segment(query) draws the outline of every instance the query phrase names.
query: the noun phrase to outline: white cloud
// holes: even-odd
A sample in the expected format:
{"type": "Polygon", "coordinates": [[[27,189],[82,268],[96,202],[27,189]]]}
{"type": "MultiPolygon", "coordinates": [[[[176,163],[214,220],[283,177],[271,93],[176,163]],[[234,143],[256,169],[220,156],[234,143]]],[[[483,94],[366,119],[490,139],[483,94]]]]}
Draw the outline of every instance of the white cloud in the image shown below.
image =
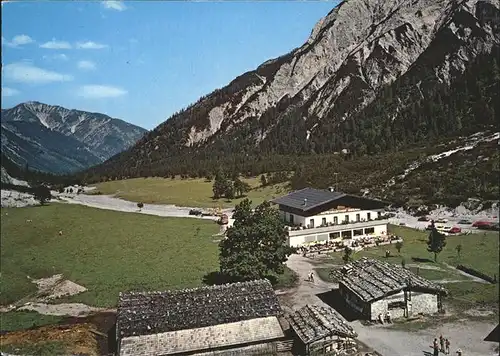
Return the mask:
{"type": "Polygon", "coordinates": [[[91,61],[86,60],[82,60],[78,62],[77,65],[78,68],[84,70],[94,70],[96,67],[95,63],[91,61]]]}
{"type": "Polygon", "coordinates": [[[10,47],[18,47],[23,45],[30,44],[35,42],[30,36],[22,34],[23,35],[17,35],[13,37],[11,41],[7,41],[3,36],[2,39],[2,45],[6,45],[10,47]]]}
{"type": "Polygon", "coordinates": [[[46,60],[58,60],[67,61],[69,59],[67,55],[65,54],[56,54],[54,55],[44,55],[42,58],[46,60]]]}
{"type": "Polygon", "coordinates": [[[107,48],[108,46],[104,44],[100,44],[95,42],[89,41],[85,41],[87,42],[78,42],[76,45],[77,48],[82,49],[100,49],[107,48]]]}
{"type": "Polygon", "coordinates": [[[78,95],[79,96],[90,99],[107,98],[119,97],[127,94],[127,91],[121,88],[112,86],[100,85],[85,85],[79,88],[78,95]]]}
{"type": "Polygon", "coordinates": [[[72,47],[70,43],[65,41],[58,41],[53,38],[52,40],[47,42],[40,45],[40,48],[51,49],[71,49],[72,47]]]}
{"type": "Polygon", "coordinates": [[[123,1],[102,1],[102,3],[101,3],[104,8],[112,10],[121,11],[119,12],[126,10],[127,8],[123,1]]]}
{"type": "Polygon", "coordinates": [[[7,65],[2,68],[3,79],[9,80],[14,82],[36,84],[43,84],[53,82],[61,82],[73,80],[73,76],[46,70],[35,66],[29,63],[17,62],[19,63],[12,63],[7,65]]]}
{"type": "Polygon", "coordinates": [[[17,90],[12,88],[6,87],[2,87],[1,90],[1,94],[3,97],[7,97],[14,96],[19,94],[21,93],[17,90]]]}

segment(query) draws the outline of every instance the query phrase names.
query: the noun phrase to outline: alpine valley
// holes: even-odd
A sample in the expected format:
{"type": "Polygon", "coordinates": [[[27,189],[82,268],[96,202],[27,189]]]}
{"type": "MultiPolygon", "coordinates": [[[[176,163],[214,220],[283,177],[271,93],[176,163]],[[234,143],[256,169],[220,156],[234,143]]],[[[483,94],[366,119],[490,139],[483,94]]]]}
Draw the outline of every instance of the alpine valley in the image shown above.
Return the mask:
{"type": "Polygon", "coordinates": [[[102,114],[68,109],[36,102],[26,102],[9,109],[2,109],[1,114],[1,150],[3,155],[19,166],[51,173],[64,174],[82,170],[102,162],[116,154],[132,146],[147,131],[142,128],[102,114]]]}
{"type": "Polygon", "coordinates": [[[344,191],[369,191],[383,197],[403,202],[410,200],[442,202],[445,196],[449,204],[458,204],[461,199],[478,196],[486,199],[498,193],[498,166],[480,159],[497,157],[497,136],[500,110],[499,91],[500,19],[499,2],[494,0],[349,0],[341,3],[317,23],[306,43],[281,57],[265,62],[256,69],[239,76],[226,86],[203,97],[148,133],[131,148],[86,172],[84,178],[90,181],[123,177],[183,175],[201,176],[220,168],[253,175],[271,171],[293,171],[292,188],[308,185],[325,187],[335,182],[344,191]],[[431,160],[432,156],[451,149],[456,151],[478,135],[482,138],[466,150],[467,155],[444,155],[445,160],[431,160]],[[486,176],[477,172],[478,168],[490,172],[478,185],[467,184],[469,176],[486,176]]]}

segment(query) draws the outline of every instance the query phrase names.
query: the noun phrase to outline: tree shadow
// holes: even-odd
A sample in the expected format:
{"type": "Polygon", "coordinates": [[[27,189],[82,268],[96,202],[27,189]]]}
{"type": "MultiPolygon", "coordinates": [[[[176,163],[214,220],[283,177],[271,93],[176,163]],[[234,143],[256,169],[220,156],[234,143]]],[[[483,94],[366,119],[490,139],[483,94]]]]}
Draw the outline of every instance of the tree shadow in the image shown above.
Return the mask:
{"type": "Polygon", "coordinates": [[[339,289],[333,289],[330,291],[326,292],[315,295],[320,299],[326,304],[332,307],[344,317],[347,321],[351,322],[357,320],[363,320],[362,315],[354,310],[349,306],[347,304],[339,292],[339,289]]]}
{"type": "Polygon", "coordinates": [[[423,351],[424,356],[433,356],[433,353],[428,351],[423,351]]]}
{"type": "Polygon", "coordinates": [[[234,282],[234,279],[233,279],[219,271],[214,271],[208,273],[204,275],[202,280],[205,285],[210,285],[208,286],[216,285],[220,285],[234,282]]]}

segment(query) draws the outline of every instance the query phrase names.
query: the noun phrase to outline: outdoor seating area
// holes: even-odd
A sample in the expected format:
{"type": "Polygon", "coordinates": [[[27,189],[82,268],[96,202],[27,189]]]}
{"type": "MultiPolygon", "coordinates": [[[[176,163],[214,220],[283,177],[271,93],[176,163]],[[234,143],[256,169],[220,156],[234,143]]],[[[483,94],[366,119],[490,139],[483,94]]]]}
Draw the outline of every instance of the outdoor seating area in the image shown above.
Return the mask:
{"type": "Polygon", "coordinates": [[[346,246],[356,250],[360,250],[369,247],[392,244],[403,241],[402,237],[390,234],[392,235],[376,236],[367,236],[355,239],[341,240],[340,241],[336,240],[321,242],[323,241],[314,241],[307,245],[302,246],[297,249],[297,253],[307,257],[307,255],[311,255],[335,252],[339,252],[345,249],[346,246]]]}

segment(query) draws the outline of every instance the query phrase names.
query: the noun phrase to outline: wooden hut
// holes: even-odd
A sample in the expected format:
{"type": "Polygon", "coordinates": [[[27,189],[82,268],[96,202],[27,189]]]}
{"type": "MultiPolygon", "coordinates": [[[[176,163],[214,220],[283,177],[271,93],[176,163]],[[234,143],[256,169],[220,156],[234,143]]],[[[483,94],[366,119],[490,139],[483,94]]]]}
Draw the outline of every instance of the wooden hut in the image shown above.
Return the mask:
{"type": "Polygon", "coordinates": [[[356,343],[355,339],[357,335],[353,329],[337,311],[326,305],[322,306],[314,305],[307,305],[286,318],[287,319],[293,332],[297,336],[299,343],[297,348],[297,353],[301,355],[320,354],[327,353],[331,355],[343,354],[356,351],[356,343]]]}
{"type": "Polygon", "coordinates": [[[265,280],[163,292],[134,292],[120,293],[117,317],[117,335],[118,355],[124,356],[161,355],[233,355],[237,354],[254,355],[278,355],[285,337],[278,318],[282,315],[282,310],[270,282],[265,280]]]}
{"type": "Polygon", "coordinates": [[[360,314],[363,319],[378,320],[382,315],[383,319],[389,313],[391,319],[421,314],[433,314],[442,310],[442,297],[447,294],[446,289],[440,285],[432,282],[415,274],[409,270],[393,264],[373,259],[364,258],[345,265],[333,276],[339,283],[339,292],[349,306],[360,314]]]}

